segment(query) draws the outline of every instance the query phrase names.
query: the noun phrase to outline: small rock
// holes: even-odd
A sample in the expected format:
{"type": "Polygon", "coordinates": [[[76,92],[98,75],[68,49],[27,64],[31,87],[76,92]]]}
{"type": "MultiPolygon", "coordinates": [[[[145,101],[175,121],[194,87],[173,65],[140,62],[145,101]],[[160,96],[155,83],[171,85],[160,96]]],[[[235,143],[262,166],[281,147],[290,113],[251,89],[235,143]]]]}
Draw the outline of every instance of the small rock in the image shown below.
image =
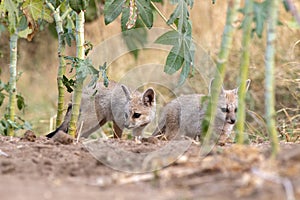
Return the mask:
{"type": "Polygon", "coordinates": [[[73,143],[74,139],[69,135],[66,133],[62,131],[58,131],[52,138],[53,141],[56,142],[63,144],[69,144],[73,143]]]}
{"type": "Polygon", "coordinates": [[[35,142],[36,138],[36,136],[34,132],[30,130],[27,130],[24,134],[24,136],[20,139],[22,140],[31,142],[35,142]]]}
{"type": "Polygon", "coordinates": [[[159,141],[159,139],[155,137],[151,136],[147,138],[142,138],[141,141],[143,143],[148,142],[146,143],[157,144],[159,141]]]}

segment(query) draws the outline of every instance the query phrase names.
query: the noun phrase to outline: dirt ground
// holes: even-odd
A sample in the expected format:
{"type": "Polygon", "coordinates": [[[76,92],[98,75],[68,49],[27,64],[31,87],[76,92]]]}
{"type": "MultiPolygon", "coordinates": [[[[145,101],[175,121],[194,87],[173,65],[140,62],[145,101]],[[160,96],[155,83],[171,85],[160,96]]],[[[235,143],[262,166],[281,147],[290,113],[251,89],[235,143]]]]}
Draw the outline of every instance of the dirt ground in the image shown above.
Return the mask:
{"type": "MultiPolygon", "coordinates": [[[[71,200],[76,199],[209,199],[300,199],[300,145],[293,143],[281,143],[281,152],[277,159],[272,161],[268,159],[270,154],[270,144],[265,143],[242,146],[227,143],[223,146],[217,146],[207,156],[199,157],[199,144],[193,143],[180,158],[169,166],[157,171],[146,173],[128,173],[112,169],[96,159],[82,142],[65,145],[42,137],[25,138],[7,137],[0,136],[0,188],[1,200],[15,200],[28,199],[32,200],[53,199],[71,200]]],[[[166,144],[166,141],[150,141],[146,140],[139,143],[129,140],[109,139],[105,141],[116,146],[111,149],[103,149],[107,159],[121,159],[112,157],[110,153],[119,147],[136,154],[140,154],[157,149],[166,144]]],[[[131,163],[132,168],[140,163],[131,163]]]]}

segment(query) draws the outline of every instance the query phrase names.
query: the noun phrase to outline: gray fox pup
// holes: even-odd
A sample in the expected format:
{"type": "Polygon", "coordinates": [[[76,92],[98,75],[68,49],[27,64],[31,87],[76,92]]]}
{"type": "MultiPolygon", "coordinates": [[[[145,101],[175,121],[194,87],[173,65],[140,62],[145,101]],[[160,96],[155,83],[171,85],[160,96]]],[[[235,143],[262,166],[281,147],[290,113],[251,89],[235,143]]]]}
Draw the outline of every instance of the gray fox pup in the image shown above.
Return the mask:
{"type": "MultiPolygon", "coordinates": [[[[141,136],[144,128],[155,118],[156,106],[155,93],[153,89],[151,88],[146,89],[143,93],[137,91],[131,92],[125,85],[121,85],[111,81],[108,87],[104,87],[102,83],[97,83],[96,88],[87,87],[83,90],[79,118],[77,125],[77,129],[79,129],[82,123],[81,134],[82,137],[88,137],[89,135],[109,121],[113,121],[114,137],[121,138],[124,127],[133,130],[133,136],[141,136]]],[[[69,105],[64,121],[56,130],[48,134],[47,137],[51,138],[60,130],[67,132],[71,116],[72,105],[69,105]]]]}
{"type": "MultiPolygon", "coordinates": [[[[163,135],[168,139],[177,138],[184,135],[190,137],[194,139],[198,136],[201,136],[201,123],[204,117],[206,111],[207,103],[201,104],[201,98],[205,98],[206,96],[202,94],[191,94],[189,95],[182,95],[168,103],[162,110],[161,116],[157,127],[154,131],[153,136],[163,135]]],[[[219,97],[218,101],[216,117],[215,121],[213,125],[214,131],[222,135],[229,135],[231,132],[236,121],[236,115],[238,104],[238,88],[231,90],[226,90],[222,87],[219,97]]],[[[248,90],[250,84],[250,80],[248,78],[246,85],[246,90],[248,90]]],[[[212,80],[209,89],[209,97],[212,80]]]]}

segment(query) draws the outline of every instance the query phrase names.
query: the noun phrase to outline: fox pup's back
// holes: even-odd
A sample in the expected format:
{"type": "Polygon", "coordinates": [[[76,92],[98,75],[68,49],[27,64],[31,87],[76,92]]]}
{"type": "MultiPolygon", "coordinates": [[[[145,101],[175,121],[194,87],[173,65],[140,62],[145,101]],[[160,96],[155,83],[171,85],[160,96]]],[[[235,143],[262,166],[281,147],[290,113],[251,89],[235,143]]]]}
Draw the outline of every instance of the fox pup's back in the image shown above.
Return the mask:
{"type": "MultiPolygon", "coordinates": [[[[163,109],[161,115],[158,125],[156,129],[153,134],[154,136],[161,135],[165,135],[169,139],[170,139],[184,135],[192,138],[196,138],[196,136],[201,136],[201,124],[204,117],[206,111],[207,103],[202,103],[205,96],[201,94],[192,94],[190,95],[182,95],[168,103],[163,109]]],[[[222,135],[229,135],[236,121],[236,115],[238,103],[238,88],[231,90],[225,90],[222,86],[221,92],[219,96],[217,108],[216,118],[214,124],[213,122],[214,131],[222,135]]],[[[251,81],[247,80],[247,90],[251,81]]]]}
{"type": "MultiPolygon", "coordinates": [[[[125,85],[121,85],[114,82],[110,82],[109,86],[105,87],[102,83],[97,83],[95,90],[94,88],[88,87],[83,90],[80,110],[80,114],[77,126],[78,130],[82,125],[81,132],[81,136],[86,137],[109,121],[113,121],[114,135],[116,137],[121,137],[124,128],[133,129],[133,136],[140,136],[144,128],[154,119],[156,108],[155,93],[153,89],[149,88],[142,93],[137,91],[131,92],[125,85]]],[[[47,137],[51,137],[59,130],[67,131],[71,116],[72,105],[71,107],[70,105],[66,114],[64,121],[60,127],[53,132],[47,135],[47,137]]]]}

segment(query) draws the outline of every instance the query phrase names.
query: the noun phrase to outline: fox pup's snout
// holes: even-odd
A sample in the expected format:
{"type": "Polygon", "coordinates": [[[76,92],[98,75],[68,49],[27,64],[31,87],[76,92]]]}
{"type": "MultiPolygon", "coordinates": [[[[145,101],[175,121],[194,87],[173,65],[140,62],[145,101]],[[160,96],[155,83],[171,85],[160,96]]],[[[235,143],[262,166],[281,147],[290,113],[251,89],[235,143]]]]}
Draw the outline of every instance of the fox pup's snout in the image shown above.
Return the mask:
{"type": "Polygon", "coordinates": [[[226,117],[225,118],[226,123],[233,125],[234,125],[236,121],[236,117],[237,107],[236,109],[235,105],[229,105],[225,108],[221,108],[222,112],[225,113],[226,117]]]}
{"type": "Polygon", "coordinates": [[[142,93],[142,95],[139,93],[130,93],[130,92],[126,87],[122,86],[122,88],[125,94],[127,101],[124,112],[124,127],[129,128],[127,129],[132,129],[140,127],[143,127],[150,123],[154,118],[156,109],[155,93],[153,89],[154,88],[149,88],[142,93]]]}

